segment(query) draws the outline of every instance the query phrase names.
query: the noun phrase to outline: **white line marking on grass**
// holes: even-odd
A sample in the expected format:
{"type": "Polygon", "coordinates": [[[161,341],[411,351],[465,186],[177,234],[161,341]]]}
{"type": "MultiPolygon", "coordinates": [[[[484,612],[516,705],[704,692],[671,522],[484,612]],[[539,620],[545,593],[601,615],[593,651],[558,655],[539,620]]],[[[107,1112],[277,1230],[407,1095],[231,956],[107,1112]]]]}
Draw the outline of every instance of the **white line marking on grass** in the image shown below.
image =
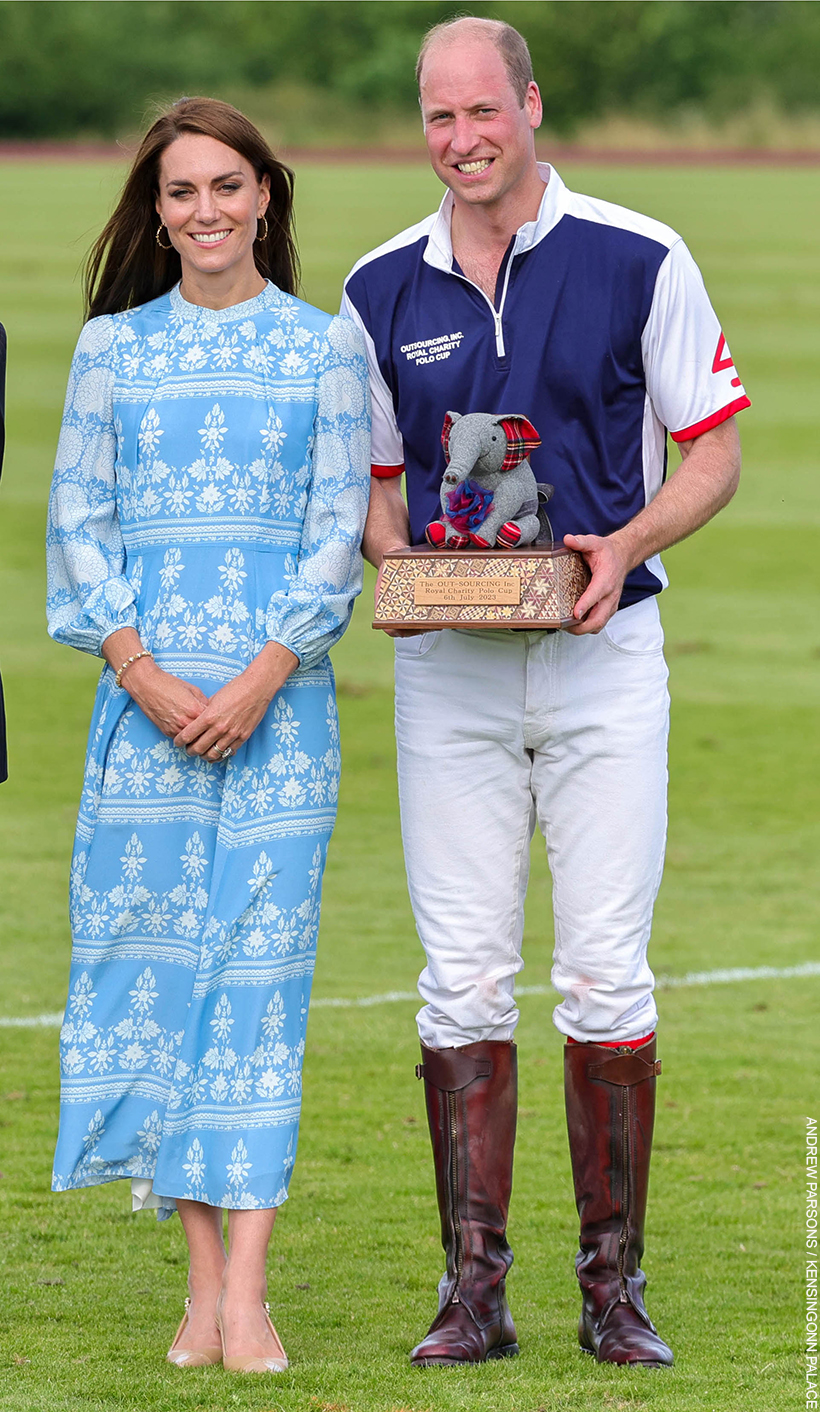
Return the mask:
{"type": "MultiPolygon", "coordinates": [[[[655,979],[658,989],[726,984],[750,980],[796,978],[820,975],[820,962],[807,962],[796,966],[783,968],[769,967],[724,969],[688,973],[683,976],[660,976],[655,979]]],[[[320,997],[312,1000],[311,1008],[336,1008],[340,1009],[365,1008],[398,1002],[419,1002],[418,992],[391,991],[386,993],[357,998],[342,998],[320,997]]],[[[0,1017],[0,1028],[60,1027],[64,1018],[62,1014],[49,1013],[30,1017],[0,1017]]],[[[516,986],[516,996],[557,994],[550,985],[516,986]]]]}
{"type": "MultiPolygon", "coordinates": [[[[655,981],[658,989],[724,984],[742,981],[778,978],[793,978],[820,975],[820,962],[806,962],[794,967],[780,968],[771,967],[724,969],[705,972],[690,972],[683,976],[658,976],[655,981]]],[[[421,999],[416,992],[391,992],[383,994],[354,999],[344,998],[317,998],[310,1003],[314,1007],[353,1008],[366,1007],[400,1001],[417,1001],[421,999]]],[[[515,996],[558,994],[551,986],[541,985],[515,987],[515,996]]]]}
{"type": "Polygon", "coordinates": [[[721,984],[749,980],[783,978],[795,978],[820,975],[820,962],[807,962],[796,966],[784,968],[769,967],[722,969],[706,972],[692,972],[682,977],[661,976],[656,979],[659,988],[721,984]]]}
{"type": "Polygon", "coordinates": [[[420,998],[417,991],[409,992],[394,991],[381,994],[353,999],[347,998],[327,998],[321,997],[311,1001],[311,1007],[336,1008],[356,1008],[376,1006],[388,1003],[407,1001],[418,1001],[420,998]]]}

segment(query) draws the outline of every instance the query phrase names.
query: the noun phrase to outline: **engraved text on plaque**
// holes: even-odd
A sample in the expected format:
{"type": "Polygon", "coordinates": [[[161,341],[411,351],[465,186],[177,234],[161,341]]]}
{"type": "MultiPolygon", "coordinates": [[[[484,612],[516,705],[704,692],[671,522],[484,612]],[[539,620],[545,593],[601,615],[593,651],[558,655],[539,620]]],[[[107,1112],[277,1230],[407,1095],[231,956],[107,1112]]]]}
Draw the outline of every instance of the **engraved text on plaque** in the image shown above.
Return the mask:
{"type": "Polygon", "coordinates": [[[518,605],[521,601],[521,581],[518,575],[510,574],[504,576],[476,578],[470,577],[421,576],[415,579],[413,586],[415,604],[421,606],[476,605],[518,605]]]}

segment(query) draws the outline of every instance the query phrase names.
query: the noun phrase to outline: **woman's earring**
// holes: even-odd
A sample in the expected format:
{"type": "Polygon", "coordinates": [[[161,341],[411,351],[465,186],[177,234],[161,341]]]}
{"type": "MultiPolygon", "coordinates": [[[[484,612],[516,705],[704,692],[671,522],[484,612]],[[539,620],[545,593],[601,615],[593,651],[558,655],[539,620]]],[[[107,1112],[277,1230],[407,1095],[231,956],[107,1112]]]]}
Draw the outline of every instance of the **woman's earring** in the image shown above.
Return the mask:
{"type": "Polygon", "coordinates": [[[156,233],[156,241],[160,249],[164,250],[169,250],[173,248],[172,242],[165,246],[161,240],[161,233],[165,226],[163,222],[160,223],[156,233]]]}
{"type": "Polygon", "coordinates": [[[257,231],[256,241],[263,241],[267,239],[268,235],[268,225],[265,216],[263,216],[258,218],[258,222],[260,219],[264,228],[261,234],[257,231]]]}

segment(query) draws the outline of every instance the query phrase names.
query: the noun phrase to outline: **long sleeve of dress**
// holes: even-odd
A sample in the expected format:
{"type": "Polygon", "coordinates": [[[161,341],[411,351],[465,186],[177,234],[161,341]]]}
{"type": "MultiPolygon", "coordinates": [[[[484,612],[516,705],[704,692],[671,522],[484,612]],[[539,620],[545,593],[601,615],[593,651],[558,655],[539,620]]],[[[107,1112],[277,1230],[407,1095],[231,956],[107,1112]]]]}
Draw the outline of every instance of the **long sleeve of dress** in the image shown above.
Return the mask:
{"type": "Polygon", "coordinates": [[[269,601],[266,617],[266,637],[287,646],[307,668],[319,661],[343,634],[350,617],[353,601],[362,588],[361,540],[367,511],[370,480],[370,413],[366,357],[361,333],[350,320],[335,318],[329,327],[322,347],[312,449],[308,448],[311,469],[298,562],[286,590],[275,593],[269,601]]]}
{"type": "Polygon", "coordinates": [[[48,598],[48,630],[55,640],[99,656],[103,642],[113,631],[136,624],[135,594],[124,575],[125,553],[116,504],[116,436],[112,412],[114,328],[110,316],[91,320],[82,331],[72,363],[49,505],[47,536],[48,598]]]}

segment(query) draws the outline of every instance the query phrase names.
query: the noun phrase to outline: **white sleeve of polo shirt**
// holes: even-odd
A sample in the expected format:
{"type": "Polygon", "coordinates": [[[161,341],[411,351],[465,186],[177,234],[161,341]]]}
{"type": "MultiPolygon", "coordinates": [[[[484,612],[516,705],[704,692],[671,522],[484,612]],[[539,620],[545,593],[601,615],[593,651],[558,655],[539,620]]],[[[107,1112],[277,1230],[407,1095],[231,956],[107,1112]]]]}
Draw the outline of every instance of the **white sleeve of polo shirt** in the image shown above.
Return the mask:
{"type": "Polygon", "coordinates": [[[673,243],[658,273],[651,309],[642,336],[643,360],[648,394],[656,414],[676,442],[693,439],[751,404],[735,368],[721,327],[708,297],[700,271],[683,240],[673,243]]]}
{"type": "Polygon", "coordinates": [[[404,468],[403,441],[396,422],[392,396],[379,367],[374,342],[357,309],[350,299],[345,288],[339,314],[352,320],[362,332],[365,342],[371,397],[372,420],[371,427],[371,470],[374,475],[385,477],[400,475],[404,468]]]}

